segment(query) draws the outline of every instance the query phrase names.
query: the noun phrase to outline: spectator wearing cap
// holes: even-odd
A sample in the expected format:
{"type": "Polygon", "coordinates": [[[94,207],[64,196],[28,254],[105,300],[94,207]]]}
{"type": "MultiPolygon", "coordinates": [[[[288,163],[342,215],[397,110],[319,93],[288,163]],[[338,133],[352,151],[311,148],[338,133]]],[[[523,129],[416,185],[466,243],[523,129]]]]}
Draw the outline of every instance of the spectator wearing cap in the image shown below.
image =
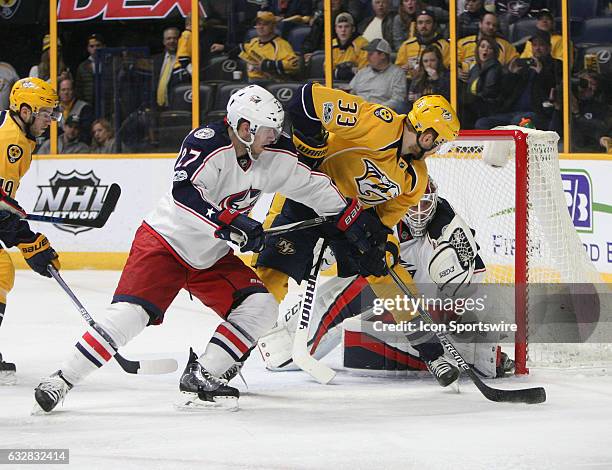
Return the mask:
{"type": "Polygon", "coordinates": [[[114,137],[114,133],[109,121],[106,119],[102,118],[94,121],[92,125],[92,132],[93,136],[91,148],[91,153],[102,153],[100,154],[116,153],[116,142],[114,137]]]}
{"type": "Polygon", "coordinates": [[[398,52],[395,63],[403,69],[410,80],[418,70],[419,61],[423,51],[427,46],[432,45],[439,48],[443,59],[444,66],[448,68],[450,64],[450,50],[449,41],[441,36],[436,30],[437,24],[435,14],[430,10],[423,10],[417,14],[417,33],[416,37],[409,39],[402,44],[398,52]]]}
{"type": "MultiPolygon", "coordinates": [[[[90,152],[90,147],[80,140],[80,126],[79,117],[76,115],[70,115],[63,124],[64,132],[59,136],[57,150],[58,154],[82,154],[90,152]]],[[[50,154],[50,140],[46,139],[37,153],[42,154],[50,154]]]]}
{"type": "Polygon", "coordinates": [[[334,79],[345,81],[351,80],[357,71],[367,65],[368,61],[368,55],[364,48],[368,43],[367,40],[358,34],[355,29],[353,17],[348,13],[341,13],[336,16],[334,28],[334,38],[332,44],[332,61],[334,69],[334,79]]]}
{"type": "Polygon", "coordinates": [[[395,14],[391,9],[390,0],[372,0],[372,9],[374,14],[366,18],[359,23],[357,30],[366,40],[371,41],[378,38],[384,38],[389,44],[393,44],[393,22],[395,14]]]}
{"type": "MultiPolygon", "coordinates": [[[[324,38],[325,18],[322,9],[317,9],[312,20],[310,33],[306,36],[302,45],[302,51],[305,64],[308,65],[312,54],[317,50],[324,50],[324,38]]],[[[345,1],[341,0],[331,0],[331,14],[333,23],[335,26],[335,18],[341,13],[347,11],[345,1]]]]}
{"type": "Polygon", "coordinates": [[[469,71],[476,61],[477,46],[479,39],[483,36],[494,37],[499,50],[498,61],[505,67],[507,67],[520,56],[514,46],[498,34],[498,17],[493,13],[486,12],[482,17],[479,23],[479,30],[478,35],[472,35],[459,39],[457,46],[457,54],[459,70],[458,75],[460,80],[467,81],[469,75],[469,71]]]}
{"type": "MultiPolygon", "coordinates": [[[[32,66],[27,76],[39,78],[48,82],[50,82],[51,77],[50,74],[50,35],[46,34],[43,38],[42,43],[42,51],[39,64],[32,66]]],[[[58,54],[57,70],[58,76],[58,81],[64,78],[71,77],[70,73],[63,60],[61,47],[61,43],[58,38],[58,46],[57,50],[58,54]]]]}
{"type": "Polygon", "coordinates": [[[275,33],[276,19],[275,15],[269,11],[259,11],[256,18],[255,27],[257,36],[247,43],[242,44],[239,57],[246,62],[249,82],[272,80],[280,81],[289,79],[298,72],[298,58],[290,44],[275,33]]]}
{"type": "Polygon", "coordinates": [[[94,105],[95,101],[95,95],[94,91],[96,70],[95,67],[95,55],[97,50],[105,47],[104,40],[100,34],[91,34],[87,39],[87,47],[88,57],[78,65],[76,73],[75,87],[76,95],[83,100],[94,105]]]}
{"type": "Polygon", "coordinates": [[[532,39],[533,59],[520,59],[510,63],[509,72],[505,78],[504,94],[505,100],[501,108],[503,112],[478,119],[475,124],[476,129],[489,129],[499,125],[518,124],[522,118],[530,118],[537,129],[561,131],[557,128],[552,128],[553,110],[550,99],[555,90],[559,90],[558,100],[562,103],[561,89],[562,71],[562,62],[551,57],[550,34],[544,31],[538,31],[532,39]]]}
{"type": "Polygon", "coordinates": [[[61,129],[70,116],[76,117],[80,127],[80,139],[88,144],[91,140],[91,125],[93,121],[93,110],[90,104],[77,98],[75,94],[73,80],[69,78],[60,81],[58,91],[60,106],[63,116],[59,124],[61,129]]]}
{"type": "MultiPolygon", "coordinates": [[[[553,58],[563,60],[563,40],[561,35],[554,32],[555,23],[552,13],[547,9],[541,9],[537,16],[536,26],[537,30],[548,32],[551,36],[551,54],[553,58]]],[[[523,58],[530,58],[533,56],[531,39],[530,37],[520,57],[523,58]]]]}
{"type": "Polygon", "coordinates": [[[375,39],[363,48],[367,53],[368,65],[360,70],[351,81],[349,86],[351,93],[361,96],[367,101],[380,104],[388,107],[399,113],[404,113],[408,112],[406,98],[407,92],[405,74],[403,70],[391,62],[391,46],[385,39],[375,39]]]}
{"type": "Polygon", "coordinates": [[[486,11],[483,4],[483,0],[465,0],[465,11],[458,16],[457,21],[458,37],[461,38],[467,36],[478,34],[479,28],[479,22],[486,11]]]}

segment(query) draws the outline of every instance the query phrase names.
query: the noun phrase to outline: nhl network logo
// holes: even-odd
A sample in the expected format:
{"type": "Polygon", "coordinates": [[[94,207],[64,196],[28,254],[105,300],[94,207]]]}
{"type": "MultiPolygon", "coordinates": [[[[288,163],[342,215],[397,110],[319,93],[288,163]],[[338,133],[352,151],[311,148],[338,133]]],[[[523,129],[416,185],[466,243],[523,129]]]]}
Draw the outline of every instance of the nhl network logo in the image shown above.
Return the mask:
{"type": "MultiPolygon", "coordinates": [[[[101,209],[108,186],[100,185],[100,179],[91,171],[85,175],[75,170],[67,174],[58,171],[50,180],[50,186],[39,186],[40,192],[34,208],[34,212],[47,216],[62,217],[76,220],[83,219],[95,219],[101,209]]],[[[57,229],[75,234],[82,233],[93,228],[54,224],[57,229]]]]}

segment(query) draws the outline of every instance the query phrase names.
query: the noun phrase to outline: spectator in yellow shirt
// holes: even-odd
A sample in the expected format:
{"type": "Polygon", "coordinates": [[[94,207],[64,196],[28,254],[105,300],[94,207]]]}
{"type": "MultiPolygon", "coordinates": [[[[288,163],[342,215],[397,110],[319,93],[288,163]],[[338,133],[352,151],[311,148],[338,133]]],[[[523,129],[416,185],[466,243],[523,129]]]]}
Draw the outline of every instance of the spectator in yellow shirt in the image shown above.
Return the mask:
{"type": "MultiPolygon", "coordinates": [[[[554,33],[554,18],[551,12],[547,9],[542,9],[538,14],[536,24],[536,28],[539,30],[548,32],[551,36],[551,43],[552,47],[551,52],[552,57],[559,60],[563,60],[563,44],[562,35],[554,33]]],[[[523,58],[529,58],[533,57],[532,42],[530,37],[520,57],[523,58]]]]}
{"type": "Polygon", "coordinates": [[[276,19],[275,15],[269,11],[258,11],[255,26],[257,36],[247,43],[242,44],[239,57],[246,62],[249,82],[265,80],[289,80],[297,73],[299,68],[297,55],[289,43],[275,33],[276,19]]]}
{"type": "Polygon", "coordinates": [[[340,80],[351,80],[357,71],[367,65],[368,61],[368,54],[363,48],[368,44],[367,40],[356,32],[352,15],[349,13],[340,13],[335,20],[335,37],[332,43],[332,53],[334,72],[334,78],[340,80]]]}
{"type": "Polygon", "coordinates": [[[435,15],[431,10],[423,10],[417,14],[416,25],[417,32],[416,37],[407,40],[401,45],[396,58],[395,64],[403,68],[407,75],[411,79],[417,71],[420,58],[425,48],[430,45],[436,46],[440,50],[445,68],[450,66],[450,50],[449,41],[441,36],[437,31],[437,23],[435,15]]]}
{"type": "Polygon", "coordinates": [[[504,67],[508,67],[512,61],[520,56],[513,45],[498,35],[498,19],[495,14],[486,12],[482,17],[479,24],[479,34],[467,36],[459,40],[457,44],[457,49],[458,63],[460,68],[458,73],[459,77],[462,81],[467,81],[470,68],[476,63],[476,49],[479,39],[483,36],[495,37],[498,48],[498,60],[504,67]]]}

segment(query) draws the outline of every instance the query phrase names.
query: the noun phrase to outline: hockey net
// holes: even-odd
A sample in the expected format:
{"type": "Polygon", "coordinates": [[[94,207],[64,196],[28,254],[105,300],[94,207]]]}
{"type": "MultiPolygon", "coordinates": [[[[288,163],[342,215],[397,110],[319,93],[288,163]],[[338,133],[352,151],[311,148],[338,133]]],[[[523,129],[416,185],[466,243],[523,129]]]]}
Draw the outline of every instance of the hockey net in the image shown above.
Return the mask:
{"type": "MultiPolygon", "coordinates": [[[[555,132],[540,131],[511,126],[488,131],[463,131],[458,140],[444,145],[436,156],[428,159],[429,173],[438,184],[439,194],[450,202],[456,210],[476,232],[476,236],[487,271],[485,282],[510,286],[513,294],[507,307],[513,310],[518,329],[515,339],[516,373],[528,373],[528,367],[574,367],[608,365],[612,363],[612,347],[606,341],[606,332],[599,333],[600,342],[594,342],[593,330],[597,325],[597,320],[588,322],[587,330],[578,341],[567,343],[553,340],[535,343],[533,339],[530,294],[538,284],[538,290],[575,286],[578,291],[602,286],[600,276],[588,258],[571,220],[563,187],[558,158],[558,136],[555,132]]],[[[610,307],[602,305],[586,306],[587,315],[597,315],[596,310],[610,307]]],[[[595,296],[607,302],[606,296],[595,296]]]]}

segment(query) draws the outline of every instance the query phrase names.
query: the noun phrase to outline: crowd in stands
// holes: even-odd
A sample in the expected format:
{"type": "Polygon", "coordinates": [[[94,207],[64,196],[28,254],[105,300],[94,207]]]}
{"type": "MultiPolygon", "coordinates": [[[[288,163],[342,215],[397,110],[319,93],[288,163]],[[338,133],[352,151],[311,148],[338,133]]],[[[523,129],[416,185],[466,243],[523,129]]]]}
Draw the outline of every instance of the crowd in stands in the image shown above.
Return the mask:
{"type": "MultiPolygon", "coordinates": [[[[563,133],[563,41],[559,30],[560,0],[458,0],[457,31],[458,103],[463,128],[485,129],[528,121],[536,128],[563,133]]],[[[100,34],[92,32],[84,45],[83,58],[73,75],[62,58],[62,41],[58,42],[58,87],[63,115],[57,149],[63,153],[137,151],[139,141],[157,146],[164,126],[173,126],[182,117],[186,126],[192,125],[188,116],[192,67],[191,35],[193,26],[189,14],[182,25],[165,27],[159,41],[161,52],[153,54],[138,52],[138,43],[118,52],[123,43],[109,46],[100,34]]],[[[334,85],[405,114],[415,100],[426,94],[440,94],[450,98],[450,69],[449,16],[447,0],[332,0],[332,62],[334,85]]],[[[200,36],[201,120],[222,116],[223,98],[245,81],[281,90],[277,85],[324,79],[324,20],[322,0],[269,0],[265,2],[202,0],[204,11],[199,26],[200,36]]],[[[612,151],[611,68],[588,46],[605,46],[609,62],[612,49],[612,13],[606,1],[588,0],[597,4],[597,14],[611,18],[608,38],[591,45],[578,42],[590,18],[575,18],[569,58],[573,61],[570,103],[573,151],[612,151]]],[[[31,66],[30,75],[50,80],[49,35],[44,36],[40,62],[31,66]]],[[[8,62],[0,62],[0,106],[7,107],[7,89],[18,77],[8,62]]],[[[41,143],[40,152],[49,152],[49,141],[41,143]]]]}

